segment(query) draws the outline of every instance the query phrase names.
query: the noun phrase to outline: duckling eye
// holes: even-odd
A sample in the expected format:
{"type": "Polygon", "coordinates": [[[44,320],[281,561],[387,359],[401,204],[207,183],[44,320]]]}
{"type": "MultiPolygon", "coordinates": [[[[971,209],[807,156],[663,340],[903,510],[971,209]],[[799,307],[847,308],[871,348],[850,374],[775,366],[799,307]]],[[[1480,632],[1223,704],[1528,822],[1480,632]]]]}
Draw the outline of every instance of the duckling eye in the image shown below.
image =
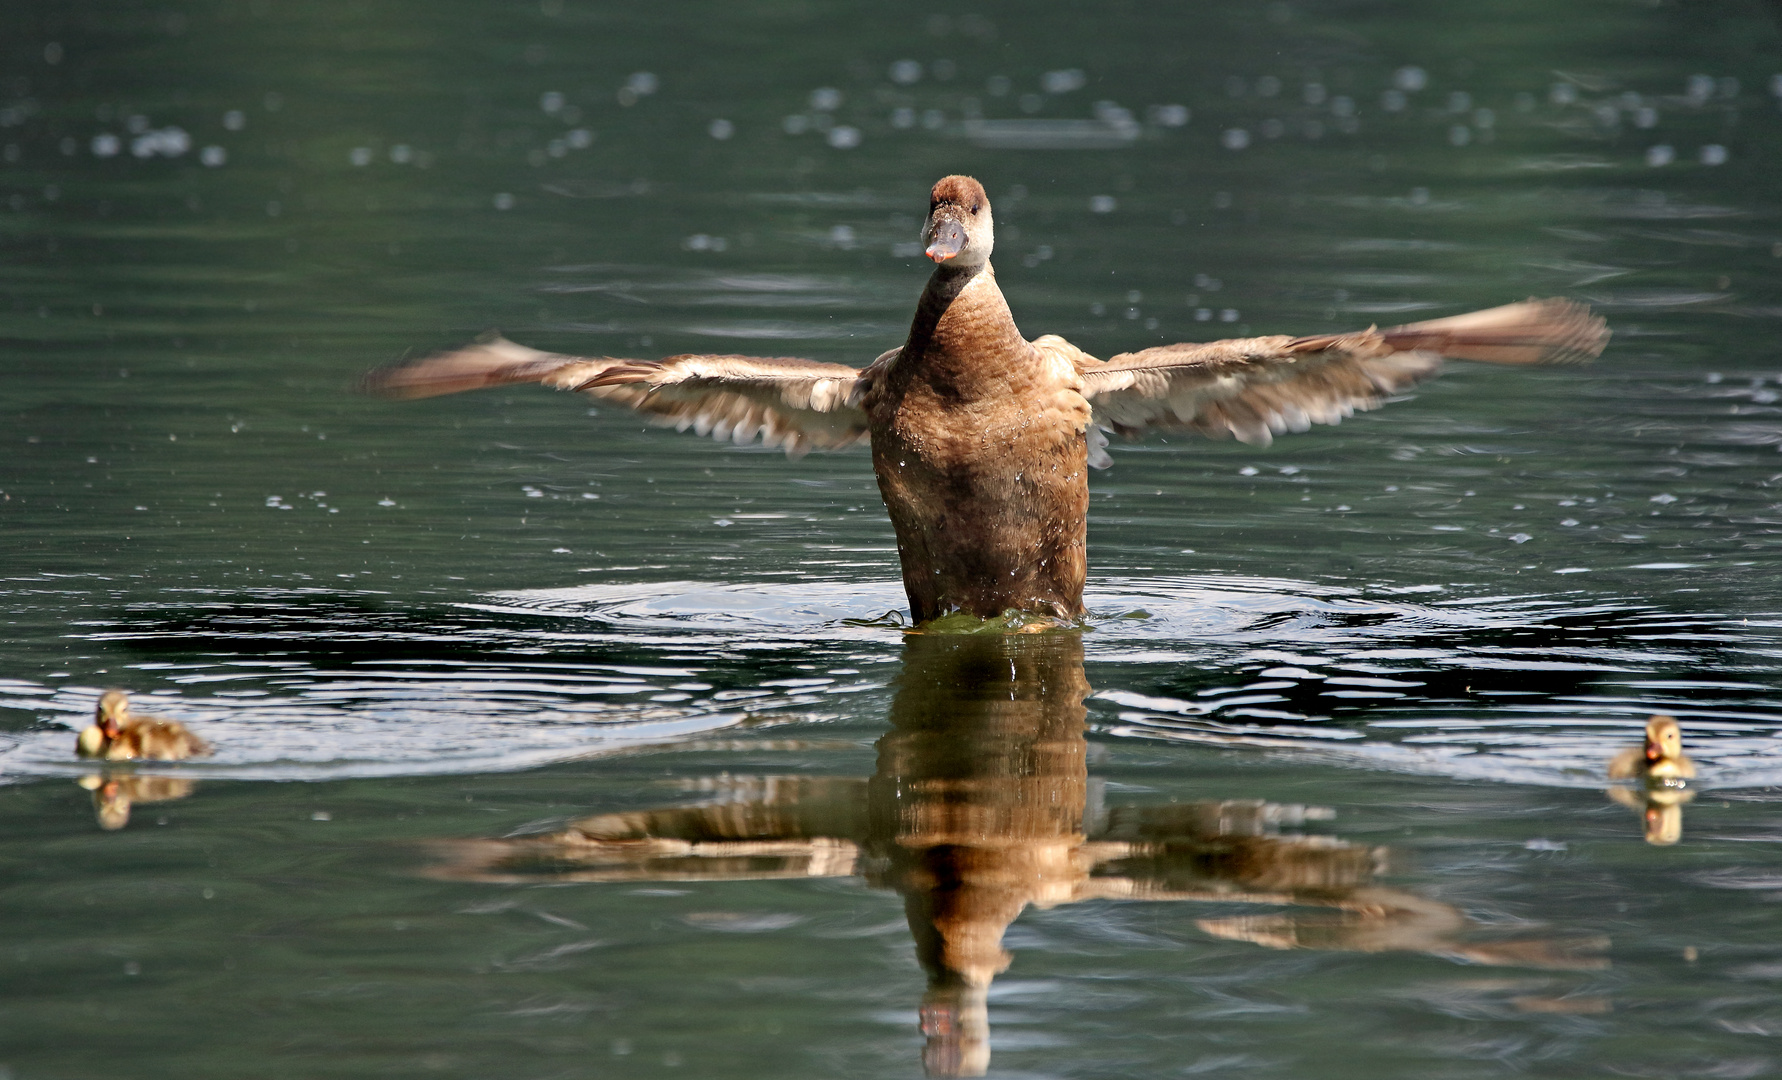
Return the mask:
{"type": "Polygon", "coordinates": [[[979,204],[973,204],[970,208],[970,212],[975,215],[979,212],[980,208],[979,204]]]}

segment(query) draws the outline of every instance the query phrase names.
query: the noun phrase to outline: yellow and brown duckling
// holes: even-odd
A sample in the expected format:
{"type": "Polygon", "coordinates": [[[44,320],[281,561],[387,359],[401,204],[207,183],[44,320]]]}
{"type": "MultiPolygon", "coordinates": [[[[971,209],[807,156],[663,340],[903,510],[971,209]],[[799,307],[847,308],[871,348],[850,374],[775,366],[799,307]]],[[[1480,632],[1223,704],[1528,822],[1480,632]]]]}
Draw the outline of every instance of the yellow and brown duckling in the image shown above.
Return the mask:
{"type": "Polygon", "coordinates": [[[1682,786],[1682,782],[1696,777],[1695,768],[1682,749],[1680,728],[1675,719],[1667,715],[1653,715],[1646,725],[1643,747],[1624,750],[1611,759],[1607,775],[1612,779],[1640,779],[1656,785],[1682,786]]]}
{"type": "Polygon", "coordinates": [[[79,734],[76,751],[80,756],[108,760],[180,760],[212,753],[209,745],[179,722],[146,716],[131,716],[128,696],[122,691],[113,690],[105,693],[98,703],[94,722],[79,734]]]}

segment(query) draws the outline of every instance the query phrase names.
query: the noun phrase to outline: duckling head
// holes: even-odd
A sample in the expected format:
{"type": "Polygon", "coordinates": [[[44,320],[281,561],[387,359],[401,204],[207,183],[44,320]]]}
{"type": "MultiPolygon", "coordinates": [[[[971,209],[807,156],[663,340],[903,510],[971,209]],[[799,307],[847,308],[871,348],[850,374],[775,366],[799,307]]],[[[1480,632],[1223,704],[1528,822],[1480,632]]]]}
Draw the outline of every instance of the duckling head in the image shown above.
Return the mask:
{"type": "Polygon", "coordinates": [[[128,721],[130,708],[128,697],[123,691],[113,690],[105,693],[101,698],[96,709],[95,725],[107,739],[116,738],[122,725],[128,721]]]}
{"type": "Polygon", "coordinates": [[[1683,758],[1680,729],[1674,718],[1667,715],[1654,715],[1646,726],[1644,757],[1650,763],[1662,761],[1676,761],[1683,758]]]}
{"type": "Polygon", "coordinates": [[[988,262],[994,243],[994,230],[991,206],[984,188],[976,179],[953,174],[938,181],[931,191],[931,210],[922,234],[926,255],[935,262],[964,267],[980,266],[988,262]]]}

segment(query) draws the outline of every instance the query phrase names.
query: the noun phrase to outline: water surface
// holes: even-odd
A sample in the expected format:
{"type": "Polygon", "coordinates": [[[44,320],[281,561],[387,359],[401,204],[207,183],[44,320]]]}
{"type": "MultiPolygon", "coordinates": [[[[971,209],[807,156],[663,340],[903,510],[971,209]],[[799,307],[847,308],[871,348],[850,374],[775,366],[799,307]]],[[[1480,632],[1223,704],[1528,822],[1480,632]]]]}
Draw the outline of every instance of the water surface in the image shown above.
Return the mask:
{"type": "Polygon", "coordinates": [[[1425,9],[1306,2],[1201,10],[868,12],[816,3],[641,10],[550,0],[536,6],[171,5],[151,10],[15,5],[0,15],[0,332],[9,376],[0,390],[0,829],[5,829],[0,1075],[704,1075],[991,1075],[1763,1076],[1777,1069],[1774,815],[1782,722],[1780,207],[1782,46],[1769,8],[1498,3],[1425,9]],[[1591,302],[1616,333],[1594,366],[1511,372],[1457,366],[1382,410],[1259,448],[1168,436],[1112,447],[1115,467],[1092,478],[1090,620],[1082,633],[938,644],[902,634],[896,554],[863,450],[799,459],[655,430],[605,404],[524,388],[398,405],[352,392],[364,370],[498,330],[541,349],[638,356],[721,350],[861,364],[899,342],[925,272],[914,241],[929,184],[949,171],[981,177],[997,207],[999,280],[1025,333],[1060,332],[1098,356],[1159,342],[1382,325],[1552,294],[1591,302]],[[212,759],[104,772],[72,758],[74,734],[110,686],[213,740],[212,759]],[[1655,711],[1678,716],[1701,774],[1691,801],[1654,807],[1609,797],[1604,767],[1655,711]]]}

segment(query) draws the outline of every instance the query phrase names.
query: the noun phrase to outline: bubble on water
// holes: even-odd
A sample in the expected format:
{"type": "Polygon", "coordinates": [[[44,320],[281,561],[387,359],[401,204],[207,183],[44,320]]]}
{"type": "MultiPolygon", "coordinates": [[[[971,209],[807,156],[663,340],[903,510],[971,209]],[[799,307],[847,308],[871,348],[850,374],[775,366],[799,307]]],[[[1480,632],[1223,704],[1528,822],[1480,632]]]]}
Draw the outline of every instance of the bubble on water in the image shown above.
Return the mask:
{"type": "Polygon", "coordinates": [[[1534,539],[1531,535],[1523,532],[1519,532],[1506,537],[1512,542],[1520,545],[1534,539]]]}
{"type": "Polygon", "coordinates": [[[794,135],[801,134],[808,130],[810,125],[809,118],[802,114],[794,114],[783,117],[782,128],[787,134],[794,135]]]}
{"type": "Polygon", "coordinates": [[[1393,78],[1394,86],[1401,91],[1415,92],[1420,91],[1427,86],[1427,73],[1423,68],[1413,65],[1402,67],[1395,72],[1393,78]]]}
{"type": "Polygon", "coordinates": [[[1404,110],[1408,103],[1408,98],[1404,91],[1395,88],[1384,91],[1381,96],[1381,107],[1389,112],[1399,112],[1404,110]]]}
{"type": "Polygon", "coordinates": [[[821,87],[812,91],[809,98],[810,107],[814,110],[821,111],[834,111],[842,104],[843,98],[842,92],[838,89],[833,87],[821,87]]]}
{"type": "Polygon", "coordinates": [[[1570,83],[1553,83],[1549,93],[1549,99],[1553,104],[1562,106],[1571,105],[1577,101],[1577,89],[1570,83]]]}
{"type": "Polygon", "coordinates": [[[95,157],[108,158],[118,155],[121,148],[121,141],[118,136],[110,133],[102,133],[93,137],[91,141],[91,151],[95,157]]]}
{"type": "Polygon", "coordinates": [[[708,135],[715,140],[724,141],[729,139],[735,134],[735,126],[729,119],[718,118],[713,120],[708,124],[707,131],[708,135]]]}
{"type": "Polygon", "coordinates": [[[1304,85],[1302,93],[1305,104],[1312,106],[1317,106],[1323,104],[1327,96],[1327,88],[1320,82],[1310,82],[1304,85]]]}
{"type": "Polygon", "coordinates": [[[411,147],[405,144],[398,144],[391,147],[389,151],[389,157],[392,162],[398,164],[407,164],[413,159],[413,152],[411,147]]]}
{"type": "Polygon", "coordinates": [[[1495,111],[1489,108],[1478,108],[1473,115],[1473,126],[1481,130],[1489,130],[1494,128],[1496,117],[1495,111]]]}
{"type": "Polygon", "coordinates": [[[1723,145],[1717,144],[1708,144],[1701,147],[1699,153],[1699,160],[1703,165],[1716,166],[1726,163],[1729,156],[1727,148],[1723,145]]]}
{"type": "Polygon", "coordinates": [[[1092,108],[1092,112],[1096,119],[1104,123],[1116,126],[1130,126],[1135,124],[1132,112],[1112,101],[1104,100],[1095,102],[1092,108]]]}
{"type": "Polygon", "coordinates": [[[1636,128],[1649,129],[1656,127],[1659,120],[1659,114],[1656,108],[1649,106],[1642,106],[1634,111],[1633,121],[1636,128]]]}
{"type": "Polygon", "coordinates": [[[1191,111],[1186,105],[1178,104],[1152,105],[1147,112],[1148,117],[1152,123],[1165,127],[1181,127],[1187,125],[1191,117],[1191,111]]]}
{"type": "Polygon", "coordinates": [[[1238,470],[1239,474],[1246,477],[1258,475],[1260,471],[1256,466],[1246,465],[1238,470]]]}
{"type": "Polygon", "coordinates": [[[1277,96],[1282,88],[1282,82],[1278,77],[1271,75],[1265,75],[1256,79],[1255,90],[1258,97],[1268,98],[1277,96]]]}
{"type": "Polygon", "coordinates": [[[1214,315],[1211,309],[1202,307],[1195,310],[1194,315],[1195,321],[1200,322],[1210,321],[1214,315]]]}
{"type": "Polygon", "coordinates": [[[575,128],[566,133],[565,138],[569,146],[574,149],[585,149],[592,145],[594,138],[594,133],[586,128],[575,128]]]}
{"type": "Polygon", "coordinates": [[[1241,150],[1249,146],[1251,140],[1249,132],[1242,128],[1231,128],[1224,131],[1221,136],[1221,144],[1226,148],[1232,150],[1241,150]]]}
{"type": "Polygon", "coordinates": [[[1105,214],[1110,213],[1117,209],[1117,200],[1113,195],[1100,194],[1091,197],[1088,205],[1092,213],[1105,214]]]}
{"type": "Polygon", "coordinates": [[[1080,89],[1087,84],[1085,71],[1075,68],[1047,71],[1040,79],[1042,90],[1051,94],[1063,94],[1080,89]]]}
{"type": "Polygon", "coordinates": [[[174,125],[163,129],[146,131],[132,140],[131,149],[133,156],[144,159],[156,156],[179,157],[191,149],[192,141],[188,133],[174,125]]]}
{"type": "Polygon", "coordinates": [[[1782,73],[1776,73],[1771,76],[1769,82],[1769,86],[1771,94],[1782,99],[1782,73]]]}
{"type": "Polygon", "coordinates": [[[1332,114],[1339,117],[1352,117],[1356,111],[1355,103],[1351,97],[1339,95],[1331,100],[1330,106],[1332,114]]]}
{"type": "Polygon", "coordinates": [[[60,63],[64,55],[64,48],[59,42],[49,42],[44,46],[42,55],[45,62],[50,65],[55,65],[60,63]]]}
{"type": "Polygon", "coordinates": [[[512,209],[515,204],[515,197],[510,193],[503,192],[494,195],[492,201],[494,208],[500,211],[504,211],[512,209]]]}
{"type": "Polygon", "coordinates": [[[844,224],[838,224],[829,229],[828,240],[831,245],[845,249],[852,249],[856,243],[856,232],[851,226],[844,224]]]}
{"type": "Polygon", "coordinates": [[[203,148],[199,156],[201,163],[208,167],[219,167],[227,162],[227,152],[223,147],[216,145],[210,145],[203,148]]]}
{"type": "Polygon", "coordinates": [[[846,125],[838,125],[830,130],[827,135],[827,141],[830,146],[839,149],[851,149],[861,144],[861,133],[857,128],[846,125]]]}
{"type": "Polygon", "coordinates": [[[1662,505],[1667,505],[1678,501],[1678,497],[1668,493],[1663,493],[1650,497],[1650,502],[1662,505]]]}
{"type": "Polygon", "coordinates": [[[902,59],[891,63],[889,70],[889,77],[893,83],[901,85],[910,85],[919,81],[923,74],[923,68],[920,62],[912,59],[902,59]]]}
{"type": "Polygon", "coordinates": [[[361,167],[369,165],[373,157],[373,151],[368,147],[358,147],[349,152],[349,160],[353,166],[361,167]]]}
{"type": "Polygon", "coordinates": [[[1651,167],[1662,167],[1671,163],[1675,157],[1674,148],[1667,144],[1658,144],[1648,148],[1645,153],[1645,163],[1651,167]]]}
{"type": "Polygon", "coordinates": [[[906,130],[914,127],[916,123],[916,113],[914,109],[909,107],[899,107],[893,111],[890,120],[893,129],[906,130]]]}
{"type": "Polygon", "coordinates": [[[540,109],[548,115],[554,115],[560,112],[566,103],[565,95],[556,91],[549,91],[541,95],[540,102],[540,109]]]}
{"type": "Polygon", "coordinates": [[[222,123],[226,130],[237,131],[244,129],[246,122],[246,114],[240,110],[229,110],[223,116],[222,123]]]}
{"type": "Polygon", "coordinates": [[[1236,309],[1231,308],[1221,309],[1219,316],[1220,322],[1230,323],[1234,323],[1238,321],[1240,317],[1240,312],[1236,309]]]}
{"type": "Polygon", "coordinates": [[[1457,124],[1450,127],[1448,134],[1448,142],[1455,147],[1463,147],[1469,145],[1472,140],[1472,133],[1470,128],[1465,125],[1457,124]]]}
{"type": "Polygon", "coordinates": [[[1715,80],[1711,76],[1703,74],[1696,74],[1688,77],[1685,84],[1685,96],[1691,104],[1699,106],[1706,103],[1714,94],[1716,87],[1715,80]]]}
{"type": "Polygon", "coordinates": [[[659,80],[655,74],[645,71],[641,71],[631,74],[624,87],[639,97],[647,96],[656,93],[659,87],[659,80]]]}

